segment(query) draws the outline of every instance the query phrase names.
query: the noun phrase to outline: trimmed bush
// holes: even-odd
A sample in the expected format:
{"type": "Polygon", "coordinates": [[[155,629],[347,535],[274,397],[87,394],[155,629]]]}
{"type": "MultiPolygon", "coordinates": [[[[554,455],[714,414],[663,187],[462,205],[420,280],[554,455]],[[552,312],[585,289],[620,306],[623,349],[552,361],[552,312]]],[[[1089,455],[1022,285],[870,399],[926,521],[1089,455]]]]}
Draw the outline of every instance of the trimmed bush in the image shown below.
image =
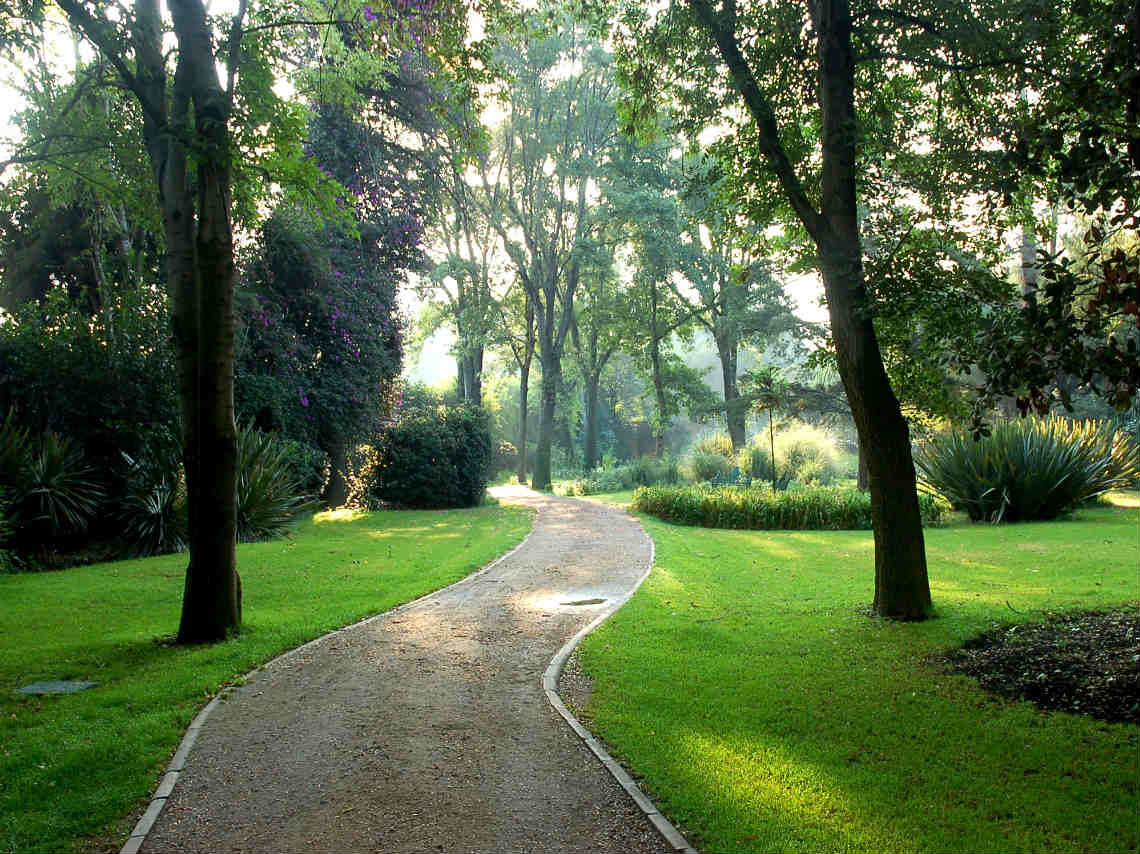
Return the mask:
{"type": "Polygon", "coordinates": [[[1134,441],[1120,439],[1112,425],[1053,418],[1035,418],[999,423],[990,435],[975,441],[969,434],[955,433],[932,440],[921,448],[915,460],[925,488],[945,496],[955,508],[966,512],[973,521],[1009,522],[1052,519],[1105,492],[1132,484],[1140,471],[1140,462],[1134,441]]]}
{"type": "MultiPolygon", "coordinates": [[[[660,486],[636,489],[631,507],[634,511],[647,513],[668,522],[703,527],[748,530],[868,530],[872,528],[870,495],[854,489],[831,487],[809,487],[774,492],[765,486],[712,488],[706,487],[660,486]]],[[[919,495],[920,509],[925,525],[941,521],[946,506],[929,495],[919,495]]]]}
{"type": "Polygon", "coordinates": [[[481,503],[489,477],[492,458],[492,444],[488,414],[480,407],[461,405],[413,413],[383,430],[372,447],[365,452],[365,461],[358,473],[353,497],[366,507],[375,508],[384,504],[427,509],[475,506],[481,503]]]}

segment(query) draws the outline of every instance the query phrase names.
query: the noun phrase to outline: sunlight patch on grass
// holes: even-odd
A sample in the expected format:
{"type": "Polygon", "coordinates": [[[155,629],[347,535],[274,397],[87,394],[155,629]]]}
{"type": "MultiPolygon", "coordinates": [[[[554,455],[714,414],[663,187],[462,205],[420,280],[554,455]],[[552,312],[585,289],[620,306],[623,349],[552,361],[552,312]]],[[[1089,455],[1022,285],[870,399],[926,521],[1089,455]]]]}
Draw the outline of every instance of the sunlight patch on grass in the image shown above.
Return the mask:
{"type": "Polygon", "coordinates": [[[1058,522],[1020,526],[954,526],[925,532],[937,617],[924,623],[896,623],[867,617],[873,590],[873,563],[866,533],[830,532],[782,534],[695,530],[642,519],[657,546],[655,570],[628,605],[582,643],[582,667],[596,679],[588,713],[599,732],[701,849],[713,851],[1135,851],[1140,780],[1138,729],[1065,714],[1042,714],[1030,704],[992,698],[971,679],[941,671],[930,658],[1000,623],[1033,621],[1050,611],[1113,605],[1136,599],[1135,558],[1139,548],[1135,515],[1104,506],[1058,522]],[[1049,560],[1032,548],[1018,549],[1019,544],[1045,547],[1049,560]]]}
{"type": "Polygon", "coordinates": [[[318,512],[313,517],[313,523],[318,525],[330,523],[336,523],[351,522],[365,517],[367,513],[361,510],[346,508],[337,509],[318,512]]]}
{"type": "Polygon", "coordinates": [[[150,794],[196,710],[226,684],[285,650],[458,580],[513,547],[531,529],[532,512],[522,508],[505,506],[438,513],[403,512],[322,514],[299,525],[289,539],[238,546],[238,566],[243,586],[244,621],[240,634],[217,645],[177,647],[170,642],[178,625],[186,554],[81,567],[49,574],[0,575],[0,851],[73,851],[88,847],[83,839],[96,836],[104,847],[118,847],[130,829],[122,819],[150,794]],[[12,689],[36,680],[72,678],[98,682],[97,688],[69,696],[31,697],[12,695],[12,689]]]}

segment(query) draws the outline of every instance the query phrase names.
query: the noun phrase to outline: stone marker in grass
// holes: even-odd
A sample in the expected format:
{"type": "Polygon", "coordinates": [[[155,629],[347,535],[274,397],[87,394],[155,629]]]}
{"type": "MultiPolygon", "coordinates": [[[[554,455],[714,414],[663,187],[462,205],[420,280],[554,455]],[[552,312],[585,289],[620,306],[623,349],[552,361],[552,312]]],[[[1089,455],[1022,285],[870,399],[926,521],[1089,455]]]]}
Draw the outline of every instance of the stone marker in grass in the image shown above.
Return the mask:
{"type": "Polygon", "coordinates": [[[87,681],[66,680],[68,681],[55,680],[57,681],[40,681],[15,689],[13,693],[35,695],[76,693],[93,687],[98,683],[87,681]]]}

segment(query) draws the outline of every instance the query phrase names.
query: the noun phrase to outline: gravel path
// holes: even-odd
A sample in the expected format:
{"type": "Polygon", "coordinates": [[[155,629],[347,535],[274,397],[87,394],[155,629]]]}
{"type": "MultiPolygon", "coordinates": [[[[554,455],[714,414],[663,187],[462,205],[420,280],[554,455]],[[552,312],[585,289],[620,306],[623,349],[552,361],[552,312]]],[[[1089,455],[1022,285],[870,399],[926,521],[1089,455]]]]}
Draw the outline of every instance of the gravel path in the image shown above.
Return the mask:
{"type": "Polygon", "coordinates": [[[515,486],[495,489],[498,498],[538,508],[534,531],[522,547],[488,571],[407,607],[333,635],[263,669],[216,708],[202,730],[175,789],[145,843],[143,851],[630,852],[672,851],[628,796],[547,703],[540,685],[544,669],[563,644],[598,614],[605,604],[566,604],[598,599],[611,601],[631,589],[651,561],[651,541],[625,512],[591,503],[554,498],[515,486]]]}

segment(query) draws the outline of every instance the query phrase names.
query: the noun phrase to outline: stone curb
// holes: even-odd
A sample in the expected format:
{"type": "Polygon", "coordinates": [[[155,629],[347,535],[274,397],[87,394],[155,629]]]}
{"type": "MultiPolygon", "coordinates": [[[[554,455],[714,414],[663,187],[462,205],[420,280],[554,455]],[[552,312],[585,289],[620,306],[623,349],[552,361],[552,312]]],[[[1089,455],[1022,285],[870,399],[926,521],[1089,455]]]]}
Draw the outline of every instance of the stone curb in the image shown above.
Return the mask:
{"type": "Polygon", "coordinates": [[[557,691],[558,683],[566,662],[584,637],[612,616],[631,598],[652,571],[655,559],[655,543],[643,532],[650,542],[651,548],[648,568],[631,589],[616,600],[565,644],[553,658],[544,673],[542,680],[543,691],[552,707],[557,711],[642,811],[670,846],[679,854],[700,854],[687,841],[679,831],[657,808],[651,799],[646,795],[623,767],[610,755],[601,742],[592,735],[566,706],[557,691]]]}
{"type": "MultiPolygon", "coordinates": [[[[136,824],[127,841],[118,854],[138,854],[148,835],[161,813],[185,766],[186,760],[204,724],[213,710],[232,690],[234,685],[223,689],[200,710],[187,730],[154,793],[147,809],[136,824]]],[[[445,590],[472,582],[492,569],[524,546],[532,536],[542,515],[540,507],[535,516],[531,531],[513,548],[475,572],[445,587],[435,590],[415,599],[330,632],[283,653],[245,674],[237,681],[244,682],[260,671],[341,633],[372,622],[390,617],[421,602],[445,590]]]]}

